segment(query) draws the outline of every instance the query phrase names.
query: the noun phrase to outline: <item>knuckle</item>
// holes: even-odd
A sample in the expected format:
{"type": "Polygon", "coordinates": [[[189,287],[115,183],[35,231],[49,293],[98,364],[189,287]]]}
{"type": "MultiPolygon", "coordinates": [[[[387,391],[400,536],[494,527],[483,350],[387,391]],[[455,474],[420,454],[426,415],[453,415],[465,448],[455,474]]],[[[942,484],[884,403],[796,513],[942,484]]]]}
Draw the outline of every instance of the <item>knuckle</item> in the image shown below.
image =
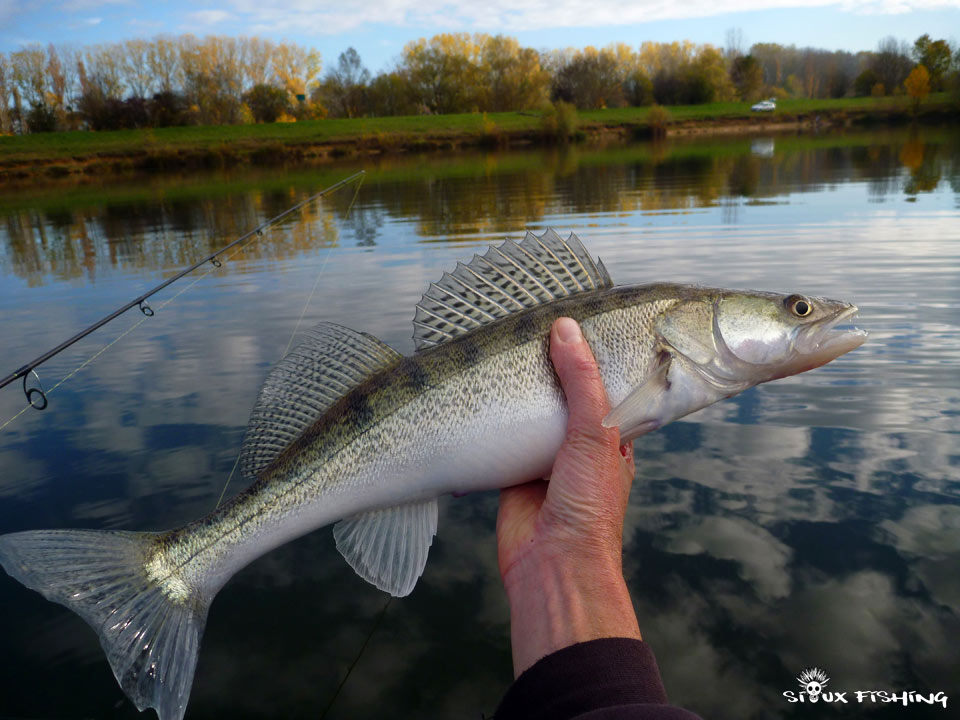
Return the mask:
{"type": "Polygon", "coordinates": [[[577,373],[578,375],[591,380],[595,379],[599,382],[599,374],[596,362],[589,350],[585,347],[584,352],[580,352],[570,360],[570,369],[577,373]]]}

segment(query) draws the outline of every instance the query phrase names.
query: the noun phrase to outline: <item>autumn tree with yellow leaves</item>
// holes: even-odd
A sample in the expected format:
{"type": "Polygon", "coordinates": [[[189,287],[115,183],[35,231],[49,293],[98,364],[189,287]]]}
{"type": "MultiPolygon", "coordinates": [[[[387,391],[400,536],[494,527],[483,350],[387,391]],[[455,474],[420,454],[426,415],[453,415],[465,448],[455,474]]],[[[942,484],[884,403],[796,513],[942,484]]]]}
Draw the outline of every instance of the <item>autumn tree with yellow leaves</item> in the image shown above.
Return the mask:
{"type": "Polygon", "coordinates": [[[313,110],[305,98],[321,72],[320,54],[315,50],[284,42],[276,43],[261,38],[181,35],[177,37],[161,36],[149,40],[137,39],[76,49],[34,46],[6,54],[0,53],[0,133],[25,132],[27,115],[35,108],[41,108],[54,118],[58,130],[84,126],[99,129],[192,123],[211,124],[234,123],[253,119],[243,95],[259,85],[274,87],[287,94],[291,106],[306,116],[313,110]]]}
{"type": "Polygon", "coordinates": [[[930,94],[930,76],[927,68],[923,65],[917,65],[910,73],[904,82],[904,86],[907,93],[913,100],[913,110],[915,114],[918,112],[920,104],[930,94]]]}
{"type": "MultiPolygon", "coordinates": [[[[215,124],[316,118],[541,110],[561,100],[582,109],[660,104],[672,105],[755,99],[764,96],[839,97],[900,92],[911,66],[909,46],[891,37],[880,41],[876,50],[856,53],[757,42],[745,54],[687,41],[547,50],[528,48],[506,35],[444,33],[407,43],[394,66],[372,76],[353,47],[345,51],[323,77],[320,53],[311,48],[257,37],[163,36],[73,49],[35,45],[0,55],[0,134],[57,129],[111,129],[189,124],[215,124]]],[[[918,64],[905,87],[918,106],[928,93],[960,82],[960,56],[948,42],[923,35],[915,42],[912,52],[918,64]]]]}

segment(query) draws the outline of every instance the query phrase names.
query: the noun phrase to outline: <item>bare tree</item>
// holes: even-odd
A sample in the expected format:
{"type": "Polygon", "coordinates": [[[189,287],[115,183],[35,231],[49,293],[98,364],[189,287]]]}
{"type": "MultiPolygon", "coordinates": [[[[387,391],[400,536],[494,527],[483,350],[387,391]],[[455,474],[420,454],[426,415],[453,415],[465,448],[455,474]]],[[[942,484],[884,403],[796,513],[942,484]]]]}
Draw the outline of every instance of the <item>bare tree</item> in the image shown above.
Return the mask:
{"type": "Polygon", "coordinates": [[[738,27],[733,27],[726,30],[725,57],[729,63],[744,54],[744,46],[745,46],[742,29],[738,27]]]}
{"type": "Polygon", "coordinates": [[[364,113],[364,95],[370,79],[370,73],[363,65],[360,56],[354,48],[350,47],[339,56],[337,64],[329,70],[321,85],[321,93],[324,105],[332,115],[340,117],[355,117],[364,113]]]}
{"type": "Polygon", "coordinates": [[[153,73],[149,58],[151,42],[140,39],[126,40],[122,46],[122,52],[120,60],[120,68],[121,76],[130,94],[136,97],[149,97],[154,91],[156,77],[153,73]]]}
{"type": "Polygon", "coordinates": [[[8,59],[4,54],[0,53],[0,135],[12,134],[14,131],[14,117],[13,88],[11,68],[8,59]]]}
{"type": "Polygon", "coordinates": [[[910,59],[909,47],[892,36],[888,36],[879,42],[877,51],[874,55],[871,68],[879,77],[884,86],[885,91],[889,94],[901,86],[909,73],[913,64],[910,59]]]}
{"type": "Polygon", "coordinates": [[[47,59],[45,51],[39,46],[32,46],[19,51],[10,53],[10,60],[12,81],[18,89],[20,99],[32,106],[42,105],[46,104],[46,69],[47,59]]]}
{"type": "Polygon", "coordinates": [[[150,73],[154,80],[154,86],[159,93],[172,93],[177,90],[182,90],[184,79],[178,40],[165,36],[157,36],[151,43],[148,48],[145,60],[150,73]]]}
{"type": "Polygon", "coordinates": [[[244,87],[251,88],[255,86],[268,84],[272,78],[272,71],[271,64],[275,49],[274,43],[269,40],[256,37],[240,38],[241,59],[244,75],[244,87]]]}

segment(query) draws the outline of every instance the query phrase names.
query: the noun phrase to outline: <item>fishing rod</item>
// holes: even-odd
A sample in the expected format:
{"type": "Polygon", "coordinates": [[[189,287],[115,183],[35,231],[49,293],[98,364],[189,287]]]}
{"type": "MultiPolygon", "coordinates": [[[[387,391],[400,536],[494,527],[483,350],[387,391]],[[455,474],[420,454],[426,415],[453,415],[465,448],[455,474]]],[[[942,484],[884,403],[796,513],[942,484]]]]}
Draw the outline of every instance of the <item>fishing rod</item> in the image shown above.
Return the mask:
{"type": "Polygon", "coordinates": [[[46,352],[0,380],[0,389],[20,378],[23,377],[23,387],[28,403],[37,410],[44,410],[48,404],[46,395],[42,388],[36,387],[27,388],[27,378],[32,373],[39,380],[35,368],[118,317],[135,306],[147,317],[154,316],[154,311],[146,301],[150,297],[208,262],[217,267],[223,266],[218,256],[254,236],[262,236],[264,230],[303,207],[365,175],[365,171],[362,170],[318,192],[281,213],[265,221],[253,229],[233,241],[107,315],[54,348],[46,352]]]}

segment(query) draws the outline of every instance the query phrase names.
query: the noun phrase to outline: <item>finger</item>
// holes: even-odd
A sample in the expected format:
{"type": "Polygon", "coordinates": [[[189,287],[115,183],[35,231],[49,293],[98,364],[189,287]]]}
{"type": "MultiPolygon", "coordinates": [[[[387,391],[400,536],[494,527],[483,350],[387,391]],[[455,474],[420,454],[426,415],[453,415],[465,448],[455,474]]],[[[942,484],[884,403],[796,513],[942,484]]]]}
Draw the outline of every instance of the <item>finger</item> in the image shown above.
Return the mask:
{"type": "Polygon", "coordinates": [[[569,440],[571,435],[607,442],[615,436],[615,429],[602,428],[602,420],[611,409],[593,353],[585,340],[578,324],[570,318],[560,318],[554,323],[551,333],[550,355],[567,400],[569,415],[567,428],[569,440]]]}
{"type": "Polygon", "coordinates": [[[604,428],[601,421],[609,410],[609,404],[595,359],[576,322],[568,318],[561,318],[555,322],[551,332],[551,357],[565,395],[569,412],[565,440],[558,453],[553,467],[547,503],[550,515],[563,523],[578,520],[590,524],[599,517],[615,513],[621,497],[620,469],[623,459],[619,453],[619,433],[617,428],[604,428]]]}

